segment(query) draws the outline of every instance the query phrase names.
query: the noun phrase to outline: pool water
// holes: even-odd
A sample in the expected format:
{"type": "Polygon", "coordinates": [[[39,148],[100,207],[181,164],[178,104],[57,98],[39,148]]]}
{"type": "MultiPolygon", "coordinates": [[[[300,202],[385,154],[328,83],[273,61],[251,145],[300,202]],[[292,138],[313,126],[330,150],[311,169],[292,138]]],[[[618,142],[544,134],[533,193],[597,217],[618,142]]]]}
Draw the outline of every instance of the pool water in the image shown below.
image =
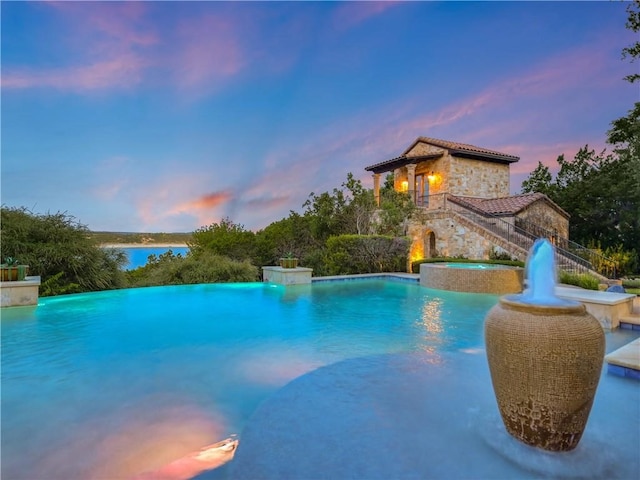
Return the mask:
{"type": "Polygon", "coordinates": [[[446,268],[469,269],[510,269],[514,267],[512,267],[499,264],[493,264],[471,263],[447,263],[443,264],[435,264],[435,266],[443,265],[446,268]]]}
{"type": "Polygon", "coordinates": [[[182,455],[241,431],[247,419],[266,398],[291,380],[318,367],[345,359],[383,353],[424,351],[436,358],[446,352],[472,352],[483,348],[483,320],[498,296],[429,290],[409,281],[359,280],[284,287],[258,283],[159,287],[42,298],[37,308],[20,307],[2,310],[2,478],[21,479],[125,478],[161,466],[182,455]]]}

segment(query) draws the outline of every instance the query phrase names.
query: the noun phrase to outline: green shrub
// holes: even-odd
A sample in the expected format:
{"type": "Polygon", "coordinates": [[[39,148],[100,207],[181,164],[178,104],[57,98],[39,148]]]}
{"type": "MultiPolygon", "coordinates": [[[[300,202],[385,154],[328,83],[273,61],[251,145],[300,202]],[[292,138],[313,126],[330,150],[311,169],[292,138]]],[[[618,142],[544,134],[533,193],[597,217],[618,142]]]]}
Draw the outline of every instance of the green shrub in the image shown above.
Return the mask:
{"type": "Polygon", "coordinates": [[[420,273],[420,264],[425,263],[471,263],[494,264],[519,267],[523,267],[525,266],[524,262],[516,260],[508,260],[490,259],[486,260],[480,259],[469,259],[454,257],[433,257],[435,258],[421,259],[412,262],[412,273],[420,273]]]}
{"type": "Polygon", "coordinates": [[[250,282],[259,280],[258,269],[248,261],[238,261],[208,252],[203,252],[198,255],[188,255],[184,257],[175,254],[170,250],[158,257],[151,255],[146,265],[137,269],[126,272],[127,278],[131,287],[185,284],[250,282]]]}
{"type": "Polygon", "coordinates": [[[577,286],[585,289],[594,290],[599,290],[599,286],[600,282],[597,278],[591,275],[587,274],[577,274],[568,272],[561,270],[558,276],[558,282],[564,284],[577,286]]]}
{"type": "Polygon", "coordinates": [[[45,296],[120,288],[124,285],[125,279],[121,268],[126,262],[126,256],[123,251],[115,250],[101,249],[95,240],[90,237],[90,231],[73,217],[65,213],[45,214],[35,214],[25,208],[1,208],[2,243],[2,258],[9,256],[20,259],[20,263],[28,265],[30,274],[41,276],[40,296],[45,296]]]}
{"type": "Polygon", "coordinates": [[[636,278],[632,279],[622,279],[622,286],[626,288],[633,288],[635,289],[640,288],[640,278],[636,278]]]}
{"type": "Polygon", "coordinates": [[[494,246],[489,253],[489,259],[492,260],[502,260],[513,261],[513,257],[507,252],[498,250],[498,248],[494,246]]]}
{"type": "Polygon", "coordinates": [[[341,235],[330,237],[326,243],[327,249],[325,259],[325,263],[328,275],[336,275],[406,271],[406,263],[410,246],[410,240],[405,237],[397,237],[377,235],[341,235]]]}

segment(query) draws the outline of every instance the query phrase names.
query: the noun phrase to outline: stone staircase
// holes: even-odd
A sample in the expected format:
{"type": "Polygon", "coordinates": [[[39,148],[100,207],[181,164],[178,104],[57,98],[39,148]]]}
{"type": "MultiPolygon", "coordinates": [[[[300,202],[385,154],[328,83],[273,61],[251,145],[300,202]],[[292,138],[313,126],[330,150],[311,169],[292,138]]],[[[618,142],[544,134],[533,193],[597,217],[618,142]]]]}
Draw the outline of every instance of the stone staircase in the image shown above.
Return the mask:
{"type": "MultiPolygon", "coordinates": [[[[516,258],[524,261],[531,247],[539,236],[515,226],[505,221],[501,218],[487,213],[460,199],[449,195],[445,201],[445,209],[461,223],[469,225],[470,224],[481,230],[484,236],[516,258]]],[[[594,269],[591,262],[557,245],[555,247],[556,264],[564,270],[576,273],[588,273],[597,278],[604,283],[608,283],[609,279],[594,269]]],[[[560,238],[562,245],[571,243],[585,252],[589,249],[560,238]]],[[[541,232],[543,227],[537,227],[541,232]]],[[[609,261],[603,257],[602,260],[609,261]]]]}

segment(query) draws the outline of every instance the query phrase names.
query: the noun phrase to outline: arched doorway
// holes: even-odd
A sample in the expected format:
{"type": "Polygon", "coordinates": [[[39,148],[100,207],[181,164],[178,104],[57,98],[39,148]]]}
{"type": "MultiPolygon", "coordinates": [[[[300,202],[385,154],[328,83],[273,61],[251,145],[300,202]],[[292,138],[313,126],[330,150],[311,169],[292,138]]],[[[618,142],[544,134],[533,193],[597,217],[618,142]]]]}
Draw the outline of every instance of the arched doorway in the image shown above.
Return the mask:
{"type": "Polygon", "coordinates": [[[424,234],[423,240],[424,246],[424,258],[431,258],[436,256],[436,245],[435,241],[436,241],[434,232],[430,230],[426,230],[424,234]]]}

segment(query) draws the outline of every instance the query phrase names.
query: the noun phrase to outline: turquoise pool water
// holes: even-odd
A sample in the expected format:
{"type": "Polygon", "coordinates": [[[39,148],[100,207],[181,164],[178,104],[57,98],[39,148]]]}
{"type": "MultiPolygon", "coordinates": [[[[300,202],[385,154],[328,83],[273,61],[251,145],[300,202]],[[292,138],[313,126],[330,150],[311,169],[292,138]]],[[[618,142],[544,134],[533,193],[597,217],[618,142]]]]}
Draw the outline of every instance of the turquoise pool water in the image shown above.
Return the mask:
{"type": "Polygon", "coordinates": [[[437,359],[439,353],[461,351],[472,352],[483,347],[482,329],[485,314],[497,301],[497,296],[428,290],[415,283],[378,280],[360,280],[285,287],[262,284],[222,284],[134,289],[40,299],[39,307],[2,309],[2,478],[21,479],[125,478],[164,464],[202,446],[240,432],[247,419],[264,399],[294,378],[315,368],[349,358],[389,352],[428,351],[437,359]]]}
{"type": "Polygon", "coordinates": [[[497,264],[468,263],[445,263],[441,264],[434,264],[437,266],[442,266],[446,268],[469,269],[508,269],[513,267],[497,264]]]}

